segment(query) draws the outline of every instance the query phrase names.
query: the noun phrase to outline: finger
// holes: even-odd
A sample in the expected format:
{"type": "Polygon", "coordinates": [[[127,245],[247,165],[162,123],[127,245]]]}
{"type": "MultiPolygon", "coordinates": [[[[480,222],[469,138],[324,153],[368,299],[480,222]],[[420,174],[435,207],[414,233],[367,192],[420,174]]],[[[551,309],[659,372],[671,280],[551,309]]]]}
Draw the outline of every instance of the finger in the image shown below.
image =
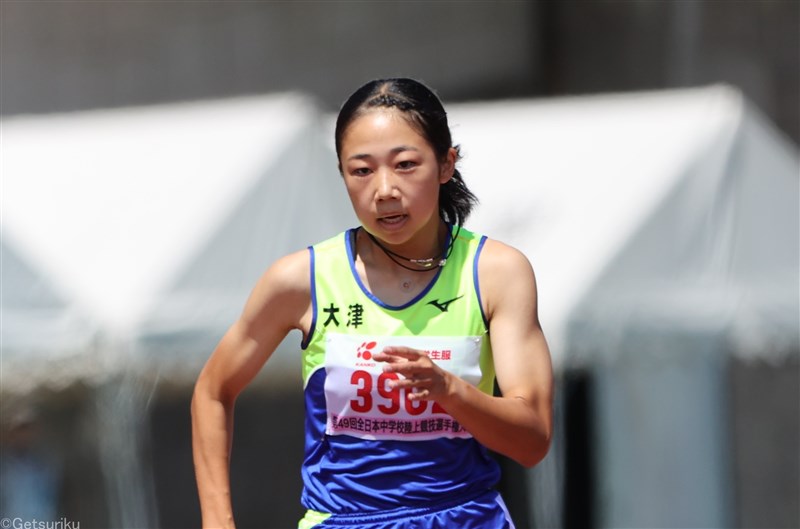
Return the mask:
{"type": "Polygon", "coordinates": [[[391,361],[387,361],[383,367],[383,371],[396,373],[407,377],[411,377],[418,373],[424,372],[430,369],[430,367],[413,361],[402,359],[404,360],[391,361]]]}
{"type": "Polygon", "coordinates": [[[400,363],[415,360],[426,355],[422,352],[411,348],[399,346],[388,346],[373,355],[373,359],[390,363],[400,363]]]}
{"type": "Polygon", "coordinates": [[[407,392],[407,398],[412,401],[421,400],[427,400],[430,396],[430,391],[427,389],[417,391],[407,392]]]}
{"type": "Polygon", "coordinates": [[[391,388],[406,389],[410,389],[416,392],[417,388],[429,386],[434,381],[430,378],[424,377],[407,377],[405,378],[389,381],[389,385],[391,388]]]}
{"type": "Polygon", "coordinates": [[[408,347],[402,346],[387,346],[381,351],[385,354],[392,355],[404,358],[410,360],[415,360],[423,356],[427,355],[422,351],[408,347]]]}
{"type": "Polygon", "coordinates": [[[373,359],[380,362],[384,362],[393,364],[398,363],[403,363],[409,361],[402,357],[388,354],[382,351],[381,352],[377,352],[373,354],[373,359]]]}

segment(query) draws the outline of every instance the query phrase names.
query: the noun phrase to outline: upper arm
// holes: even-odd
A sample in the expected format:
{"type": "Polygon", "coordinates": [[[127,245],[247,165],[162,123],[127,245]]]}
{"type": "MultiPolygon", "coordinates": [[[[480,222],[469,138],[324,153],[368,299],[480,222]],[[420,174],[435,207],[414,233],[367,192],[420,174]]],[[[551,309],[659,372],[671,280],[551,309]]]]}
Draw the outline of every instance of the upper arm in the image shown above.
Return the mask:
{"type": "Polygon", "coordinates": [[[309,252],[305,250],[291,254],[276,261],[261,277],[251,293],[239,318],[227,331],[217,346],[203,369],[198,380],[198,386],[202,386],[215,397],[227,402],[232,402],[238,394],[255,376],[286,335],[293,329],[307,330],[311,319],[310,262],[309,252]]]}
{"type": "Polygon", "coordinates": [[[479,259],[478,270],[484,309],[490,327],[489,336],[491,342],[497,381],[503,396],[521,398],[550,420],[552,413],[553,374],[549,350],[538,319],[537,292],[535,276],[529,261],[521,252],[500,242],[487,239],[479,259]]]}

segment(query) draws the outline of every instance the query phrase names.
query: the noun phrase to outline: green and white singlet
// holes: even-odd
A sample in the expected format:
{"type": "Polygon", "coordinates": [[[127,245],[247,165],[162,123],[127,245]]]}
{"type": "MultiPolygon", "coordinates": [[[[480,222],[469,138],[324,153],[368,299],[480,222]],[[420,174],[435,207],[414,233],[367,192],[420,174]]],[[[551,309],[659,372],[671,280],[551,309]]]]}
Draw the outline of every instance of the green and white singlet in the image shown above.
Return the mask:
{"type": "Polygon", "coordinates": [[[435,363],[491,395],[495,376],[486,320],[481,303],[477,264],[486,237],[451,228],[449,237],[457,233],[450,256],[424,291],[403,306],[389,306],[367,291],[355,269],[354,228],[310,248],[313,316],[311,329],[303,345],[303,371],[306,412],[302,505],[314,512],[339,514],[366,513],[434,503],[445,498],[466,497],[492,488],[499,478],[499,467],[484,447],[434,401],[409,401],[404,392],[386,384],[401,375],[383,372],[382,365],[371,357],[387,345],[402,345],[425,351],[435,363]]]}

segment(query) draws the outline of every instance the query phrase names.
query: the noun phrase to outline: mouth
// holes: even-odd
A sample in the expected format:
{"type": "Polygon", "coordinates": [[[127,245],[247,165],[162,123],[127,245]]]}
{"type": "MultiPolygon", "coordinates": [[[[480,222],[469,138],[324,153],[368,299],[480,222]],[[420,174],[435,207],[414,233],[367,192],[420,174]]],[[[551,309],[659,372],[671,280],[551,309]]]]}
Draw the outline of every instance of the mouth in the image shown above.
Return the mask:
{"type": "Polygon", "coordinates": [[[400,213],[395,213],[397,214],[384,215],[377,218],[378,223],[385,228],[395,228],[400,226],[404,222],[408,215],[400,213]]]}
{"type": "Polygon", "coordinates": [[[389,224],[395,224],[400,222],[407,216],[399,213],[397,214],[385,215],[378,218],[378,221],[389,224]]]}

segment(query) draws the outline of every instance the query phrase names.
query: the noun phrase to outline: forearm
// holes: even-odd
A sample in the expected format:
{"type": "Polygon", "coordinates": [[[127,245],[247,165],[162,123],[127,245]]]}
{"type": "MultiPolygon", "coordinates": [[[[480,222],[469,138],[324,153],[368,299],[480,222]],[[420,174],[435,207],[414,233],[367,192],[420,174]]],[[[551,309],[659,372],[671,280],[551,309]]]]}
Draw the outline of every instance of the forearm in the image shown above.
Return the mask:
{"type": "Polygon", "coordinates": [[[309,252],[305,250],[280,259],[265,272],[252,292],[239,319],[228,329],[201,372],[196,383],[192,403],[192,448],[203,524],[205,528],[234,528],[230,481],[230,459],[233,431],[233,410],[237,396],[253,379],[288,332],[293,329],[308,331],[312,317],[309,276],[310,272],[309,252]]]}
{"type": "Polygon", "coordinates": [[[550,403],[527,402],[520,397],[495,397],[484,393],[455,375],[449,374],[448,389],[445,396],[436,398],[440,405],[482,444],[488,448],[511,458],[527,467],[531,467],[543,459],[549,449],[551,437],[551,426],[548,419],[550,403]]]}
{"type": "Polygon", "coordinates": [[[203,391],[202,387],[199,383],[192,400],[192,443],[194,464],[203,524],[203,528],[230,528],[235,527],[232,510],[230,491],[229,465],[233,426],[233,404],[227,406],[203,391]]]}

